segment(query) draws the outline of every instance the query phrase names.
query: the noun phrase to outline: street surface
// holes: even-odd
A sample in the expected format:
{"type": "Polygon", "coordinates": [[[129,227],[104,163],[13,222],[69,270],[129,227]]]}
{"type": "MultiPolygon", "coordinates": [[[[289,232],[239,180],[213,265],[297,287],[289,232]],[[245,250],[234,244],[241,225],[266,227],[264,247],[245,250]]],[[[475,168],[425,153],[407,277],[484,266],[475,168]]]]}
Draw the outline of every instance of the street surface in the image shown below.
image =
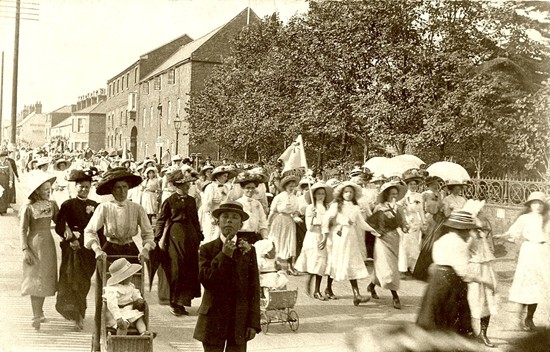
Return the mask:
{"type": "MultiPolygon", "coordinates": [[[[415,321],[416,315],[425,286],[422,282],[411,280],[402,281],[399,292],[404,309],[396,311],[391,304],[391,294],[378,288],[379,301],[371,301],[358,307],[353,306],[351,288],[348,282],[335,283],[334,290],[340,300],[321,302],[305,295],[304,286],[307,276],[290,277],[289,289],[299,288],[298,301],[295,310],[299,316],[299,330],[294,334],[287,325],[271,324],[267,334],[259,334],[248,345],[248,351],[351,351],[347,345],[350,333],[364,331],[370,328],[415,321]]],[[[88,308],[83,331],[74,333],[72,322],[66,320],[55,311],[55,297],[47,297],[44,308],[47,321],[37,333],[31,326],[32,314],[29,297],[20,296],[20,285],[22,274],[22,254],[19,241],[19,224],[17,214],[8,209],[8,214],[0,218],[0,227],[3,238],[0,244],[0,351],[90,351],[94,306],[94,286],[88,296],[88,308]]],[[[194,300],[188,317],[175,317],[169,313],[168,307],[159,305],[154,284],[152,291],[144,294],[150,306],[150,329],[159,333],[154,343],[154,352],[201,351],[202,345],[192,338],[200,300],[194,300]]],[[[506,245],[507,253],[494,264],[500,283],[501,302],[498,314],[492,318],[487,335],[499,348],[486,350],[480,343],[480,351],[505,351],[513,339],[525,336],[529,333],[518,331],[514,325],[513,305],[506,300],[513,275],[518,245],[506,245]]],[[[26,185],[26,174],[23,174],[17,190],[18,204],[14,206],[16,211],[23,204],[26,185]]],[[[539,307],[535,315],[535,324],[541,327],[545,325],[548,314],[547,307],[539,307]]],[[[361,292],[367,295],[368,280],[361,280],[360,285],[361,292]]],[[[58,266],[60,262],[60,253],[58,253],[58,266]]]]}

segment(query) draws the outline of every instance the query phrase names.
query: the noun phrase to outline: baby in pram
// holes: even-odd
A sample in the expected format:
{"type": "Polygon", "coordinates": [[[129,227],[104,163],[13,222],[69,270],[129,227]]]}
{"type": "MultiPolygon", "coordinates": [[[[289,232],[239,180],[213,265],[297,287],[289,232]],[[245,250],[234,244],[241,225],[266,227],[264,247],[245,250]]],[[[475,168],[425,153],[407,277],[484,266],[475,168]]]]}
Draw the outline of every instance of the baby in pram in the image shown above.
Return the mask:
{"type": "Polygon", "coordinates": [[[265,298],[265,292],[272,290],[282,290],[286,289],[286,284],[288,283],[288,279],[286,275],[279,264],[276,259],[276,249],[272,240],[265,239],[256,242],[254,245],[256,250],[257,259],[260,275],[260,285],[262,288],[262,298],[265,298]]]}

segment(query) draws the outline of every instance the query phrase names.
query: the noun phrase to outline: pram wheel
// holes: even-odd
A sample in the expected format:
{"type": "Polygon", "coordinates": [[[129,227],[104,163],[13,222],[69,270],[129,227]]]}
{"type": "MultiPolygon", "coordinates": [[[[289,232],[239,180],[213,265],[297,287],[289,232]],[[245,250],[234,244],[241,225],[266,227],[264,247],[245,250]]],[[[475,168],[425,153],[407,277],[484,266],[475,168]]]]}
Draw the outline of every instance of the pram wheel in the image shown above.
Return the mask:
{"type": "Polygon", "coordinates": [[[270,322],[266,312],[264,310],[261,314],[260,318],[261,318],[260,322],[262,331],[266,335],[269,329],[269,324],[270,322]]]}
{"type": "Polygon", "coordinates": [[[288,314],[288,321],[290,329],[294,332],[295,332],[298,330],[299,326],[299,319],[298,315],[295,310],[290,310],[288,314]]]}

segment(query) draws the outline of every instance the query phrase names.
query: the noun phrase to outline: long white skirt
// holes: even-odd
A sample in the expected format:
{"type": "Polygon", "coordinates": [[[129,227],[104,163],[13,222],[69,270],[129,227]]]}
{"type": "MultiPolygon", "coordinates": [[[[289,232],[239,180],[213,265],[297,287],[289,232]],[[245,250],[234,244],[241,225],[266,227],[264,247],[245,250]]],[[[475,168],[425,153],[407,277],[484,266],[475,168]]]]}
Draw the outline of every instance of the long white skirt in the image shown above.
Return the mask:
{"type": "Polygon", "coordinates": [[[296,225],[292,218],[289,214],[279,213],[274,216],[274,218],[270,228],[269,237],[274,243],[276,249],[277,257],[281,259],[286,260],[296,255],[296,225]]]}
{"type": "Polygon", "coordinates": [[[215,240],[220,237],[221,232],[218,225],[213,223],[214,218],[212,217],[211,212],[203,211],[200,223],[203,232],[204,238],[203,243],[207,243],[211,241],[215,240]]]}
{"type": "Polygon", "coordinates": [[[404,233],[399,228],[398,230],[400,237],[399,249],[398,262],[398,267],[400,272],[407,272],[409,269],[411,272],[415,269],[416,262],[420,253],[421,239],[421,231],[420,227],[411,226],[408,233],[404,233]]]}
{"type": "Polygon", "coordinates": [[[325,275],[326,271],[328,254],[326,245],[322,250],[317,247],[322,240],[322,236],[320,226],[315,226],[312,231],[306,231],[301,253],[296,262],[295,267],[297,271],[318,275],[325,275]]]}
{"type": "Polygon", "coordinates": [[[550,268],[550,244],[547,243],[543,244],[526,241],[524,241],[520,249],[517,265],[508,300],[522,304],[535,304],[544,302],[547,297],[550,286],[549,270],[550,268]]]}
{"type": "Polygon", "coordinates": [[[360,238],[354,226],[342,226],[340,235],[332,231],[329,237],[331,242],[329,249],[327,271],[331,278],[337,281],[362,279],[368,277],[368,272],[362,257],[360,238]]]}

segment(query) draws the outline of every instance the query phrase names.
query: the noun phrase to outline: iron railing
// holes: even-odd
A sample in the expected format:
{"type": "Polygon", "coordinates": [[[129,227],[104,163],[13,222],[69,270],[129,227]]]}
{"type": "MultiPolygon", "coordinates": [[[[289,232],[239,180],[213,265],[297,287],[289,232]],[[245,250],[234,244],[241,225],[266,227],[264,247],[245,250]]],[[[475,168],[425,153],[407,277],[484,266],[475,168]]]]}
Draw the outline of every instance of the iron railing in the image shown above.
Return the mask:
{"type": "Polygon", "coordinates": [[[541,181],[516,180],[506,179],[472,179],[469,187],[465,187],[464,191],[465,197],[470,198],[484,200],[488,203],[507,205],[521,205],[526,201],[530,193],[537,191],[543,192],[550,197],[550,183],[541,181]]]}

